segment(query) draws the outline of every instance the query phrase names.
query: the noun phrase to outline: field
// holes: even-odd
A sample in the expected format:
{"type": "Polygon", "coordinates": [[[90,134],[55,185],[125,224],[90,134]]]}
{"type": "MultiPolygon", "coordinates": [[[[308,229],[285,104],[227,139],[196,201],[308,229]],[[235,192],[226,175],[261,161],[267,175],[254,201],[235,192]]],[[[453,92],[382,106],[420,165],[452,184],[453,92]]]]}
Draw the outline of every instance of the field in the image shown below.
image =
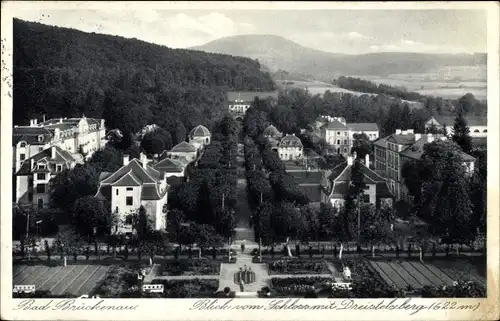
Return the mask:
{"type": "Polygon", "coordinates": [[[13,285],[35,285],[37,291],[50,291],[54,295],[60,295],[65,293],[77,296],[91,293],[98,283],[104,279],[111,266],[93,265],[74,265],[50,267],[43,265],[35,265],[31,266],[23,265],[15,265],[13,268],[13,285]]]}
{"type": "Polygon", "coordinates": [[[433,285],[437,286],[444,285],[451,285],[456,281],[462,280],[467,281],[476,281],[484,287],[486,286],[486,280],[479,267],[466,260],[447,260],[436,260],[424,261],[424,265],[420,261],[412,260],[394,260],[390,261],[374,260],[369,260],[370,265],[381,277],[387,284],[404,289],[410,287],[416,289],[422,288],[425,285],[433,285]]]}

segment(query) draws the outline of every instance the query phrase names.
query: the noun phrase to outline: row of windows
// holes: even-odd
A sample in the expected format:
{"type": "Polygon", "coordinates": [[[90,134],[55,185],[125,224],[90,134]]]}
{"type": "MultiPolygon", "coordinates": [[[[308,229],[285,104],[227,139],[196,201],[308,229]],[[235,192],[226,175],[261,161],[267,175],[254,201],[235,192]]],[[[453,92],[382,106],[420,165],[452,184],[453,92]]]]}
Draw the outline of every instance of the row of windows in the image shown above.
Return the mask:
{"type": "MultiPolygon", "coordinates": [[[[126,191],[133,191],[133,188],[132,187],[128,187],[127,186],[126,191]]],[[[116,195],[119,195],[119,189],[116,189],[116,195]]]]}
{"type": "MultiPolygon", "coordinates": [[[[476,129],[477,130],[472,131],[475,133],[480,133],[480,131],[476,129]]],[[[487,133],[487,132],[486,128],[484,131],[483,129],[483,133],[487,133]]]]}

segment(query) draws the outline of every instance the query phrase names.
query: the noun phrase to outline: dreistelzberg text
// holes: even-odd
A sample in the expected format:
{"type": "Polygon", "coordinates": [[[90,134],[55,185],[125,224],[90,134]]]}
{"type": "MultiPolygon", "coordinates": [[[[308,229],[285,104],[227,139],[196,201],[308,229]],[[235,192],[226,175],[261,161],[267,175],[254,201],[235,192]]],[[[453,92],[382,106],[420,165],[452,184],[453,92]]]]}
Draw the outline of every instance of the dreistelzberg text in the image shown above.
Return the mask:
{"type": "Polygon", "coordinates": [[[403,310],[408,311],[410,315],[414,315],[424,310],[430,311],[445,310],[464,310],[476,311],[479,307],[481,303],[469,304],[462,304],[457,301],[420,303],[412,302],[412,298],[404,299],[381,300],[376,302],[362,303],[351,299],[335,300],[329,300],[319,303],[313,303],[300,299],[276,299],[269,301],[264,304],[236,304],[233,299],[205,299],[196,301],[191,308],[191,310],[273,310],[277,311],[282,310],[383,310],[391,311],[396,310],[403,310]]]}
{"type": "Polygon", "coordinates": [[[108,304],[106,304],[104,300],[77,300],[73,299],[57,300],[49,300],[47,301],[43,300],[27,299],[21,301],[13,310],[38,311],[50,310],[67,311],[133,311],[137,309],[139,305],[108,304]]]}

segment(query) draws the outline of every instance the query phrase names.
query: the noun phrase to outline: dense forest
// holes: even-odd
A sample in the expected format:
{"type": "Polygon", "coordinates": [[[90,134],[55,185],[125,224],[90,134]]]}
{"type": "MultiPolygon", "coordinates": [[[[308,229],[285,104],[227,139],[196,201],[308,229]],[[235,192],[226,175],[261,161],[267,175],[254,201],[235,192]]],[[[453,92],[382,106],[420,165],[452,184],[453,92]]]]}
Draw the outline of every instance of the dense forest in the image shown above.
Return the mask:
{"type": "Polygon", "coordinates": [[[258,61],[246,58],[188,50],[173,49],[133,39],[78,31],[73,29],[55,27],[14,19],[14,124],[27,124],[31,118],[46,114],[47,118],[81,116],[83,112],[88,117],[105,117],[107,128],[119,128],[127,132],[137,130],[148,123],[155,123],[172,133],[177,126],[183,126],[188,129],[201,123],[211,128],[214,122],[221,119],[224,112],[225,91],[230,90],[271,90],[275,88],[269,74],[262,72],[258,61]]]}
{"type": "MultiPolygon", "coordinates": [[[[457,100],[448,100],[438,97],[434,97],[422,95],[416,92],[407,91],[404,87],[396,87],[383,84],[379,84],[366,80],[358,78],[341,76],[332,83],[342,88],[361,92],[385,95],[411,101],[416,101],[421,102],[428,110],[430,105],[442,105],[451,104],[454,106],[460,109],[454,112],[462,111],[466,114],[481,116],[486,116],[487,112],[487,103],[478,101],[473,95],[469,93],[457,100]]],[[[446,109],[440,107],[436,110],[438,114],[443,115],[449,114],[446,109]]]]}

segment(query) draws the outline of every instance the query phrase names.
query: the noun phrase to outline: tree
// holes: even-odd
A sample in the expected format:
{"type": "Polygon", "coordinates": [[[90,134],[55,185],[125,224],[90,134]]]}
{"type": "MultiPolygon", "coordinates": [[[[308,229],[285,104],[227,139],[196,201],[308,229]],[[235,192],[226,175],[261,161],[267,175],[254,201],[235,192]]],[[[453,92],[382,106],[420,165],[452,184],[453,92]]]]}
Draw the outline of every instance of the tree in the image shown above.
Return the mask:
{"type": "Polygon", "coordinates": [[[257,236],[261,238],[263,245],[268,245],[273,244],[276,236],[273,228],[273,224],[272,219],[274,211],[274,207],[271,203],[265,202],[258,207],[256,211],[256,223],[255,227],[257,232],[257,236]]]}
{"type": "Polygon", "coordinates": [[[137,212],[133,214],[133,229],[135,230],[139,243],[144,243],[150,239],[153,230],[152,227],[152,219],[148,215],[145,208],[141,205],[137,212]]]}
{"type": "Polygon", "coordinates": [[[435,141],[432,143],[424,145],[424,152],[421,158],[420,166],[420,170],[422,182],[422,191],[419,203],[417,207],[418,215],[425,221],[429,223],[430,230],[433,235],[444,238],[445,242],[449,242],[468,243],[473,237],[475,231],[471,228],[470,223],[472,208],[469,191],[469,182],[464,168],[462,164],[461,151],[459,146],[451,141],[435,141]]]}
{"type": "Polygon", "coordinates": [[[414,202],[418,204],[420,202],[420,198],[422,186],[422,182],[420,170],[422,169],[419,160],[408,160],[404,162],[402,169],[402,175],[404,183],[408,189],[409,194],[414,197],[414,202]]]}
{"type": "Polygon", "coordinates": [[[96,234],[108,234],[111,232],[111,228],[116,225],[117,219],[116,214],[112,213],[109,206],[106,201],[101,201],[92,196],[85,196],[76,200],[76,201],[73,207],[72,216],[72,224],[76,232],[83,237],[86,237],[90,244],[96,234]]]}
{"type": "Polygon", "coordinates": [[[453,130],[452,138],[462,149],[466,153],[470,153],[472,148],[472,144],[469,127],[467,126],[467,122],[464,117],[463,113],[459,113],[455,119],[453,130]]]}
{"type": "Polygon", "coordinates": [[[391,231],[390,226],[394,219],[392,209],[384,206],[377,210],[373,205],[366,205],[361,207],[361,232],[362,240],[372,245],[372,253],[374,253],[374,247],[381,244],[387,244],[391,242],[393,238],[393,235],[391,231]]]}
{"type": "Polygon", "coordinates": [[[237,136],[237,135],[239,131],[239,125],[237,121],[235,120],[230,116],[225,116],[222,120],[220,125],[221,127],[221,133],[225,136],[227,137],[232,136],[237,136]]]}
{"type": "Polygon", "coordinates": [[[83,241],[77,233],[73,229],[69,228],[70,229],[64,229],[59,231],[55,237],[55,241],[56,247],[59,251],[61,258],[65,258],[69,255],[73,255],[76,262],[76,256],[82,248],[83,241]]]}
{"type": "Polygon", "coordinates": [[[360,133],[362,134],[354,134],[353,137],[353,146],[351,152],[352,153],[356,152],[357,156],[361,159],[364,159],[366,155],[372,154],[373,150],[373,145],[368,137],[365,133],[360,133]]]}
{"type": "Polygon", "coordinates": [[[383,129],[385,134],[388,135],[395,133],[396,129],[401,129],[401,120],[400,122],[402,111],[400,105],[397,103],[392,103],[389,109],[387,117],[384,123],[383,129]]]}
{"type": "Polygon", "coordinates": [[[50,180],[49,187],[50,199],[53,204],[62,210],[71,211],[74,203],[78,198],[96,194],[98,186],[98,181],[100,172],[92,166],[82,165],[78,165],[71,169],[66,169],[50,180]]]}
{"type": "Polygon", "coordinates": [[[412,125],[412,117],[410,108],[408,104],[406,103],[405,103],[402,110],[401,117],[401,129],[409,129],[413,128],[412,125]]]}
{"type": "MultiPolygon", "coordinates": [[[[166,149],[165,139],[159,130],[158,131],[154,131],[148,132],[144,135],[141,141],[141,148],[145,151],[147,155],[151,155],[160,154],[166,149]]],[[[170,138],[170,133],[169,136],[170,138]]]]}
{"type": "Polygon", "coordinates": [[[186,136],[187,132],[185,127],[182,122],[178,121],[172,135],[173,142],[176,144],[178,144],[186,140],[186,136]]]}

